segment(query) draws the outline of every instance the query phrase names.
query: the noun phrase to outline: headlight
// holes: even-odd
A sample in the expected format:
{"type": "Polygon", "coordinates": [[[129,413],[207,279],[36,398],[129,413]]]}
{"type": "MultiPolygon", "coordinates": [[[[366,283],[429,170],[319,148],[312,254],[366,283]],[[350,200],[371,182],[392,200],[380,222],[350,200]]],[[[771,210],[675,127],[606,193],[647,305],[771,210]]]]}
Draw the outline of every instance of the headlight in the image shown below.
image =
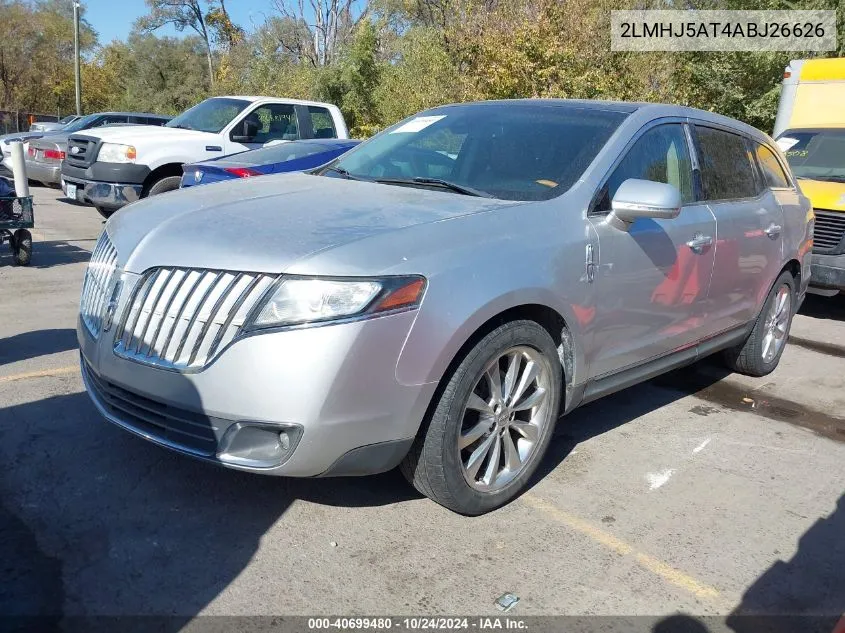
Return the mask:
{"type": "Polygon", "coordinates": [[[255,328],[286,326],[329,321],[358,316],[374,315],[414,308],[421,303],[426,284],[425,278],[417,276],[372,279],[284,278],[269,297],[258,314],[249,325],[255,328]]]}
{"type": "Polygon", "coordinates": [[[104,143],[100,149],[97,160],[102,162],[119,163],[134,163],[137,157],[136,149],[134,146],[111,143],[104,143]]]}

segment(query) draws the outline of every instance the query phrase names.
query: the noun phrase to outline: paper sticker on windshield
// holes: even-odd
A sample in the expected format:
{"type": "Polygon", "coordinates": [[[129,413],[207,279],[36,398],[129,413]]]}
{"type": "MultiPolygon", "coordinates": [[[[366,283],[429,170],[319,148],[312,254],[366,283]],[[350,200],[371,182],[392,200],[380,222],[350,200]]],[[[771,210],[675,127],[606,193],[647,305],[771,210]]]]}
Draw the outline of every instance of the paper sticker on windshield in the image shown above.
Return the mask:
{"type": "Polygon", "coordinates": [[[391,134],[402,133],[415,133],[422,130],[445,117],[447,115],[435,115],[433,116],[429,116],[417,117],[411,120],[390,132],[391,134]]]}
{"type": "Polygon", "coordinates": [[[788,137],[782,137],[776,141],[781,150],[784,152],[788,151],[788,150],[799,142],[799,139],[792,138],[788,137]]]}

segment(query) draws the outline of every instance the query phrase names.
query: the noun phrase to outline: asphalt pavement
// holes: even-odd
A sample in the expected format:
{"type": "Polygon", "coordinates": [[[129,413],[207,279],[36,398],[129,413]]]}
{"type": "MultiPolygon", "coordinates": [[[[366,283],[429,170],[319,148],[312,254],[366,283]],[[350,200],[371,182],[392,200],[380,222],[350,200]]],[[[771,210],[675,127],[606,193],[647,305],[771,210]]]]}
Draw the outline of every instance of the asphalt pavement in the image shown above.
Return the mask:
{"type": "Polygon", "coordinates": [[[845,602],[845,298],[811,297],[795,320],[792,339],[777,372],[759,380],[732,375],[710,360],[598,401],[563,419],[534,486],[513,504],[480,518],[467,518],[451,513],[415,493],[396,472],[368,478],[298,480],[257,476],[216,468],[153,446],[103,421],[87,398],[79,375],[75,333],[79,291],[87,260],[104,223],[93,208],[70,203],[55,189],[35,188],[35,249],[31,268],[15,268],[5,246],[0,258],[0,615],[168,615],[183,623],[198,615],[499,614],[493,602],[506,591],[521,598],[512,615],[725,615],[733,613],[842,614],[845,602]]]}

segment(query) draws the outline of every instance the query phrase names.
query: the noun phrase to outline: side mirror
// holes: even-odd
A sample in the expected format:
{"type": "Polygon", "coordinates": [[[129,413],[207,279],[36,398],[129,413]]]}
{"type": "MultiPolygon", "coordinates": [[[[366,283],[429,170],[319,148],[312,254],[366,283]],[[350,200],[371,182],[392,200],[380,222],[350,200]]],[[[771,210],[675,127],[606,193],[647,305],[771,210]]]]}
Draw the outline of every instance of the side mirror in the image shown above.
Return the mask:
{"type": "Polygon", "coordinates": [[[632,224],[639,218],[674,219],[680,214],[682,203],[680,191],[673,185],[638,179],[627,179],[619,186],[611,204],[612,210],[606,221],[617,229],[627,232],[632,224]]]}
{"type": "Polygon", "coordinates": [[[233,142],[244,143],[248,143],[253,141],[260,131],[260,127],[258,123],[251,119],[246,119],[239,125],[240,129],[239,131],[237,127],[232,131],[231,139],[233,142]]]}

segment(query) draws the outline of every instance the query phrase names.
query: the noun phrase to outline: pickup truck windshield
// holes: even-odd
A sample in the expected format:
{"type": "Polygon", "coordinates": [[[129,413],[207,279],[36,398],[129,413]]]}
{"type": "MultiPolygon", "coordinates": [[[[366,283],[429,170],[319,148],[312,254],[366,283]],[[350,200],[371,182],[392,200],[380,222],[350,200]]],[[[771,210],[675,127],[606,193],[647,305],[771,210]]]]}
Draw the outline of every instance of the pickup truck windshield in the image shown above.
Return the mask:
{"type": "Polygon", "coordinates": [[[249,101],[231,98],[211,98],[200,103],[186,111],[166,124],[166,127],[187,129],[213,133],[218,133],[249,105],[249,101]]]}
{"type": "Polygon", "coordinates": [[[795,176],[801,178],[838,182],[845,182],[845,129],[810,129],[806,130],[791,130],[784,133],[777,142],[783,151],[795,176]]]}
{"type": "Polygon", "coordinates": [[[441,107],[427,111],[403,121],[359,146],[321,172],[326,175],[374,181],[392,185],[437,188],[459,194],[485,196],[508,200],[545,200],[561,195],[576,182],[627,114],[609,109],[568,105],[495,102],[441,107]]]}

